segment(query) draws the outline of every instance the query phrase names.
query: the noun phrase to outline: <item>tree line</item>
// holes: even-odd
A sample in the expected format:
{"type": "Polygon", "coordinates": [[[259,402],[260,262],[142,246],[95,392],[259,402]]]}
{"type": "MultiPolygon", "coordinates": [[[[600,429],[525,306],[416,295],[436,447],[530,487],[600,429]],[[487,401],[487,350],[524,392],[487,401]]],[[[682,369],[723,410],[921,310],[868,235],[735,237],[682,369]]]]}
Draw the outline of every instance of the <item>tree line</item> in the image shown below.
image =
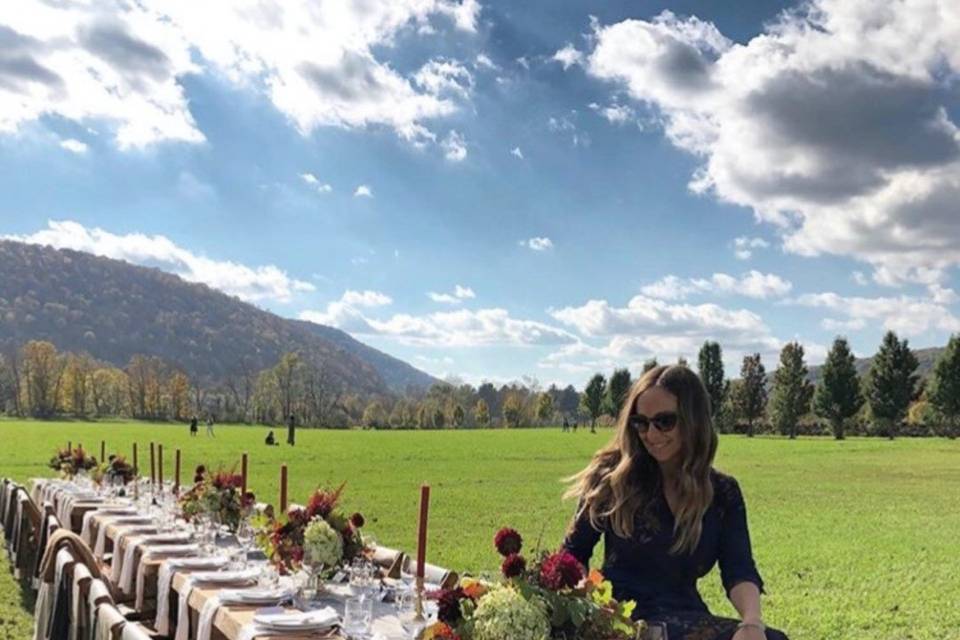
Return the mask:
{"type": "MultiPolygon", "coordinates": [[[[542,388],[535,379],[497,386],[487,381],[477,387],[464,383],[439,383],[425,390],[410,389],[404,394],[361,395],[349,392],[331,371],[293,351],[283,354],[274,366],[259,370],[243,366],[218,385],[205,385],[190,378],[183,370],[157,357],[134,355],[124,368],[101,362],[84,353],[59,352],[51,342],[33,340],[19,347],[8,345],[0,354],[0,408],[10,415],[45,419],[67,416],[83,419],[111,417],[185,421],[194,416],[239,423],[282,424],[291,414],[301,426],[339,428],[358,426],[381,429],[514,428],[584,421],[592,426],[613,424],[634,380],[628,368],[615,369],[608,379],[600,372],[590,378],[581,394],[572,386],[542,388]]],[[[907,341],[888,331],[865,376],[859,375],[847,340],[838,336],[830,349],[816,386],[809,381],[803,345],[793,341],[782,348],[776,370],[769,376],[758,352],[743,357],[739,380],[725,377],[721,345],[710,340],[699,350],[697,368],[710,397],[713,418],[720,432],[777,433],[794,438],[802,434],[831,433],[840,440],[850,433],[876,435],[957,435],[960,430],[960,335],[951,337],[927,381],[917,375],[918,362],[907,341]]],[[[656,359],[643,365],[643,373],[657,365],[656,359]]]]}
{"type": "MultiPolygon", "coordinates": [[[[809,381],[803,346],[797,342],[788,343],[781,350],[777,370],[769,377],[758,352],[743,357],[739,380],[725,379],[721,347],[717,342],[706,341],[698,353],[698,369],[711,401],[711,413],[720,432],[743,432],[752,437],[757,432],[779,433],[795,439],[800,434],[832,433],[835,438],[842,439],[849,433],[886,436],[892,439],[897,435],[944,435],[954,439],[960,430],[960,335],[952,336],[926,381],[917,374],[918,361],[909,344],[891,331],[886,333],[866,375],[861,377],[855,366],[855,358],[845,337],[836,337],[821,370],[821,377],[815,386],[809,381]]],[[[585,389],[585,403],[594,421],[603,415],[604,398],[619,397],[630,384],[629,372],[618,370],[606,381],[601,373],[594,375],[585,389]]],[[[658,364],[653,360],[645,364],[644,372],[658,364]]]]}

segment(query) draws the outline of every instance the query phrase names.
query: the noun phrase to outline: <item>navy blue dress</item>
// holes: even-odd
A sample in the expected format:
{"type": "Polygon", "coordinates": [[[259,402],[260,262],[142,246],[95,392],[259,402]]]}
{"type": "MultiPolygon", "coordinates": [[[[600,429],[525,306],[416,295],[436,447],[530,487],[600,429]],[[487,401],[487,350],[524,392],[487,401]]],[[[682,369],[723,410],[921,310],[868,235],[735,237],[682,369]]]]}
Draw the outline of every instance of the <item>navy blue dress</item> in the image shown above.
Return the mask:
{"type": "MultiPolygon", "coordinates": [[[[637,517],[631,539],[620,538],[609,526],[599,531],[591,525],[585,513],[575,520],[563,546],[587,567],[595,545],[604,535],[605,551],[602,573],[612,583],[615,598],[636,601],[635,617],[667,624],[668,640],[730,640],[736,631],[737,620],[712,616],[696,588],[697,580],[706,575],[719,561],[721,580],[727,592],[742,581],[754,582],[763,593],[763,582],[752,557],[744,500],[736,479],[713,470],[711,474],[715,497],[704,515],[700,541],[692,553],[670,554],[669,549],[674,541],[674,517],[661,491],[644,512],[637,517]]],[[[783,633],[769,628],[766,633],[768,640],[787,640],[783,633]]]]}

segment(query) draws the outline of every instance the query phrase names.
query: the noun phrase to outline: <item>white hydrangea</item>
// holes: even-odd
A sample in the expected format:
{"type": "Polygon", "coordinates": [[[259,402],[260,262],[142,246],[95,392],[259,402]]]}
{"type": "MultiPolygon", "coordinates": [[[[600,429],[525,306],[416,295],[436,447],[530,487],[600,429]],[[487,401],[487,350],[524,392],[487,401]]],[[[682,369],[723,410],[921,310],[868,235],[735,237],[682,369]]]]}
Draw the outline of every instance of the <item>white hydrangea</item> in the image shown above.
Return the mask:
{"type": "Polygon", "coordinates": [[[323,565],[328,568],[335,566],[343,559],[343,543],[341,535],[321,517],[317,516],[307,525],[304,531],[304,562],[315,565],[323,565]]]}
{"type": "Polygon", "coordinates": [[[493,589],[480,600],[473,617],[474,625],[474,640],[547,640],[550,632],[549,622],[547,618],[545,608],[527,600],[514,589],[502,586],[493,589]]]}

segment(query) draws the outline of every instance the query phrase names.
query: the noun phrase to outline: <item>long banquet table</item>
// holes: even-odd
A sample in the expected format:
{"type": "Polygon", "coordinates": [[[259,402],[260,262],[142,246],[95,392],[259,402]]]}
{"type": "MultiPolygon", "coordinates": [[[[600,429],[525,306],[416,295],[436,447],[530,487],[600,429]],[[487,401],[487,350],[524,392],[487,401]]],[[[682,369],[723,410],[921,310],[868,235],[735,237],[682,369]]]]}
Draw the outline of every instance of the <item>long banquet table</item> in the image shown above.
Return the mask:
{"type": "MultiPolygon", "coordinates": [[[[34,479],[32,493],[38,503],[49,504],[73,532],[83,536],[99,563],[103,575],[111,581],[114,590],[129,599],[129,605],[147,618],[156,615],[158,598],[167,598],[170,637],[174,636],[180,593],[185,589],[190,588],[188,601],[189,639],[197,638],[199,617],[205,606],[223,590],[234,586],[192,585],[189,574],[197,569],[170,569],[173,575],[169,592],[158,594],[158,579],[164,564],[184,558],[155,558],[150,555],[162,546],[134,548],[132,552],[127,551],[129,545],[141,545],[151,534],[136,530],[158,524],[136,510],[136,502],[126,501],[133,513],[122,515],[109,511],[118,509],[118,500],[108,501],[93,498],[69,483],[61,480],[34,479]],[[112,565],[121,557],[130,559],[134,566],[126,570],[134,576],[131,589],[122,589],[120,572],[114,572],[112,565]],[[138,522],[123,521],[138,516],[138,522]],[[102,537],[102,547],[97,541],[102,537]]],[[[258,606],[229,604],[220,606],[212,618],[210,640],[242,640],[253,621],[258,606]]],[[[371,638],[378,640],[391,640],[407,638],[392,605],[375,601],[371,638]]],[[[311,607],[329,605],[342,615],[345,601],[352,593],[350,585],[330,585],[318,603],[311,603],[311,607]]],[[[347,640],[342,633],[336,631],[323,635],[289,634],[257,635],[258,640],[298,640],[302,638],[327,638],[331,640],[347,640]]],[[[290,612],[297,610],[288,606],[290,612]]]]}

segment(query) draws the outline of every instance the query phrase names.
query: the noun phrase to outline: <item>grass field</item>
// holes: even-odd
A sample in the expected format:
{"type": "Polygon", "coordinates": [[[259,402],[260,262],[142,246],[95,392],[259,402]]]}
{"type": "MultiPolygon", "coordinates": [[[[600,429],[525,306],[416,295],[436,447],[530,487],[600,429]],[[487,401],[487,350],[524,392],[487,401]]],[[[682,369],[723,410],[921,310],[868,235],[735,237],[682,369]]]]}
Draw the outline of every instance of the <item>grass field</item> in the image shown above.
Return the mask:
{"type": "MultiPolygon", "coordinates": [[[[806,439],[792,442],[780,438],[722,437],[716,466],[738,478],[747,501],[755,555],[766,584],[765,617],[797,640],[960,640],[960,443],[943,440],[806,439]]],[[[55,446],[81,442],[98,453],[100,439],[106,439],[109,452],[129,453],[133,441],[139,442],[143,469],[150,440],[164,443],[168,477],[173,473],[173,448],[183,449],[185,479],[197,463],[231,466],[245,449],[250,453],[250,481],[260,500],[276,502],[279,464],[289,465],[291,501],[301,501],[314,486],[347,482],[344,505],[367,515],[367,528],[385,545],[414,548],[419,484],[425,480],[432,485],[429,560],[461,571],[495,570],[498,562],[490,540],[498,526],[513,525],[532,543],[542,532],[546,546],[559,543],[573,507],[560,501],[561,479],[583,467],[592,452],[610,436],[609,432],[569,434],[555,430],[403,432],[299,430],[297,447],[265,447],[263,428],[217,426],[216,438],[189,438],[185,426],[120,423],[51,423],[0,421],[0,474],[22,480],[51,473],[45,465],[55,446]]],[[[6,571],[0,570],[0,633],[23,639],[31,624],[28,612],[19,617],[20,592],[6,571]]],[[[701,582],[701,590],[714,612],[733,615],[714,572],[701,582]]]]}

